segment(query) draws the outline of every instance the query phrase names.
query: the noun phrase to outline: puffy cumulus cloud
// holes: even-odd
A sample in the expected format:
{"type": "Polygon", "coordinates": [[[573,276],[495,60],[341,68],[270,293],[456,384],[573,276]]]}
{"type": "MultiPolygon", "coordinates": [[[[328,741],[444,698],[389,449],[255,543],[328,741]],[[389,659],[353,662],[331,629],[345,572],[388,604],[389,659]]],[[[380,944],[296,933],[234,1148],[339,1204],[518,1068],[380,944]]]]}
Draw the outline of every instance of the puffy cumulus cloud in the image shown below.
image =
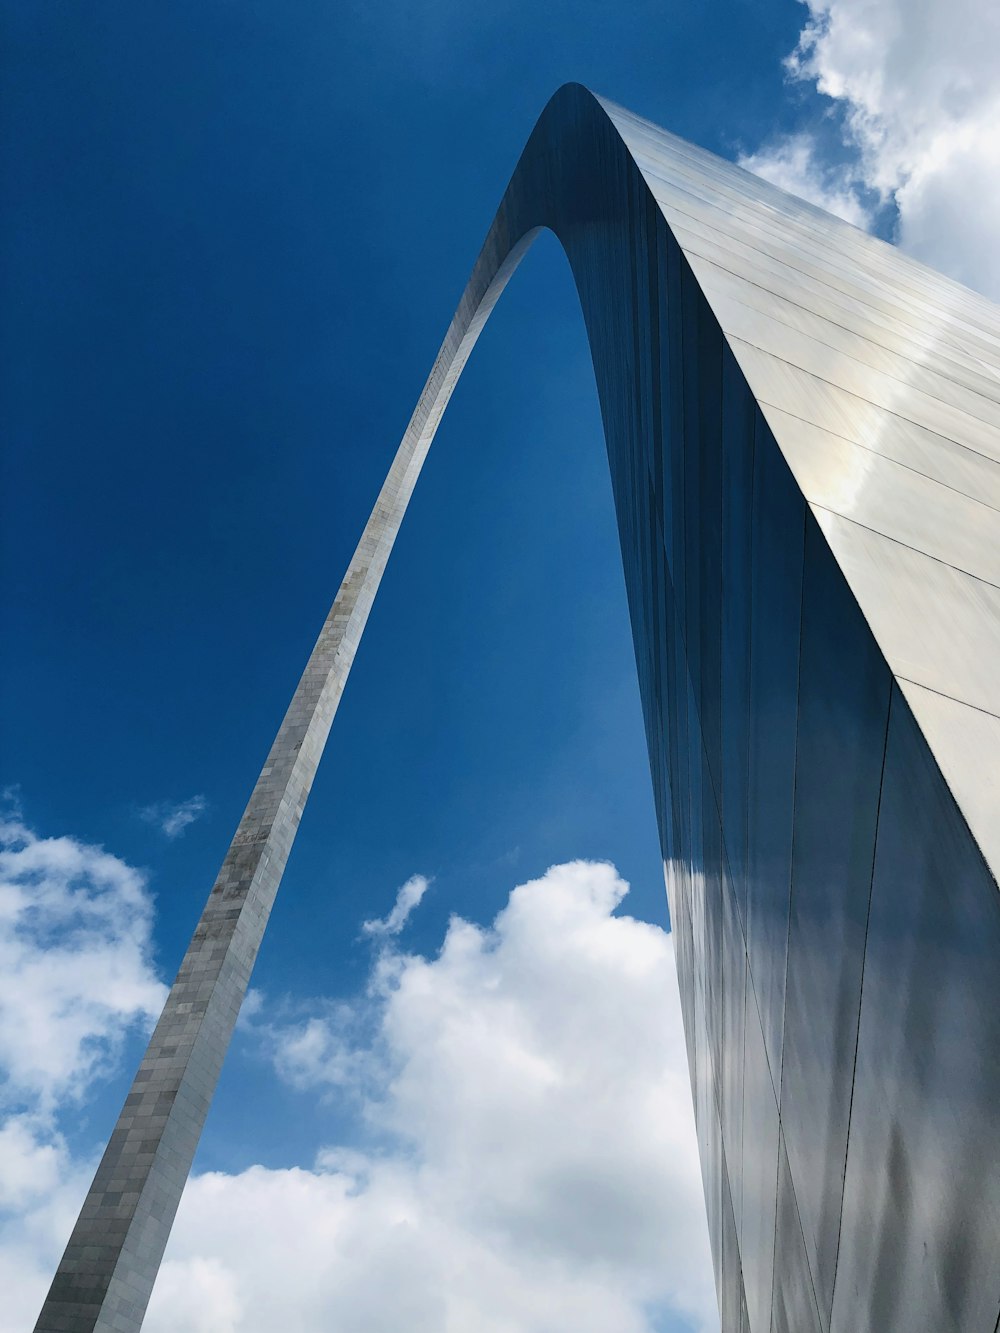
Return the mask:
{"type": "MultiPolygon", "coordinates": [[[[842,170],[838,181],[850,194],[871,189],[898,209],[898,241],[908,252],[991,296],[1000,296],[1000,253],[995,243],[1000,220],[1000,85],[1000,8],[986,0],[806,0],[809,16],[796,49],[786,64],[792,78],[812,83],[819,93],[834,100],[846,142],[854,151],[853,185],[842,170]]],[[[799,135],[797,148],[784,141],[765,147],[750,160],[761,175],[792,167],[778,183],[805,194],[823,174],[823,154],[816,144],[799,135]]]]}
{"type": "Polygon", "coordinates": [[[0,1293],[0,1330],[4,1333],[31,1328],[96,1162],[74,1160],[59,1129],[58,1112],[72,1113],[93,1086],[115,1063],[127,1030],[135,1023],[148,1023],[162,1005],[166,989],[156,978],[151,961],[152,902],[141,873],[101,848],[70,837],[40,838],[13,812],[0,819],[0,1293]]]}
{"type": "Polygon", "coordinates": [[[184,1198],[145,1326],[152,1333],[184,1327],[194,1333],[263,1333],[280,1324],[313,1333],[335,1324],[362,1333],[431,1333],[563,1333],[651,1333],[652,1329],[718,1327],[670,936],[615,911],[628,889],[610,865],[573,862],[517,888],[489,929],[454,917],[437,958],[423,958],[384,943],[375,958],[367,996],[352,1013],[325,1008],[283,1030],[294,1059],[281,1064],[281,1028],[267,1028],[280,1069],[301,1088],[359,1087],[370,1148],[323,1151],[311,1169],[253,1167],[239,1174],[195,1177],[184,1198]]]}
{"type": "MultiPolygon", "coordinates": [[[[628,888],[609,865],[574,862],[517,888],[489,928],[454,917],[436,958],[406,953],[393,932],[377,932],[368,985],[351,1003],[288,1001],[274,1009],[257,992],[243,1034],[264,1041],[281,1075],[308,1095],[344,1098],[356,1117],[351,1147],[329,1146],[306,1166],[196,1175],[188,1185],[145,1325],[149,1333],[269,1333],[278,1325],[318,1333],[336,1324],[358,1333],[466,1333],[471,1327],[486,1333],[645,1333],[718,1327],[670,936],[616,912],[628,888]]],[[[150,901],[138,872],[102,850],[72,839],[41,839],[15,821],[7,826],[1,869],[4,1004],[24,1016],[24,1035],[5,1016],[0,1057],[8,1068],[8,1110],[0,1124],[0,1333],[31,1327],[96,1162],[75,1157],[58,1128],[110,1065],[126,1026],[155,1012],[164,994],[149,965],[150,901]]],[[[413,911],[418,897],[410,883],[393,910],[413,911]]]]}
{"type": "Polygon", "coordinates": [[[39,838],[15,816],[5,816],[0,825],[0,1104],[27,1106],[45,1115],[58,1100],[82,1096],[92,1081],[114,1058],[131,1024],[152,1019],[162,1006],[166,991],[155,975],[151,960],[152,901],[141,873],[99,847],[69,837],[39,838]]]}

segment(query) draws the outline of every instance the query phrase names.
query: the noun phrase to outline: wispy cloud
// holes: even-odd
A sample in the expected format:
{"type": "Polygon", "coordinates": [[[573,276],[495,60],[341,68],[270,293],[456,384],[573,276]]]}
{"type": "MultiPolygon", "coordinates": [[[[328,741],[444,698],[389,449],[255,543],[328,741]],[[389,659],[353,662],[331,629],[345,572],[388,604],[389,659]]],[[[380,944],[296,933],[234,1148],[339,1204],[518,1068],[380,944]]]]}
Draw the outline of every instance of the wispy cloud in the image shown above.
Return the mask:
{"type": "Polygon", "coordinates": [[[140,818],[149,823],[157,826],[168,839],[173,840],[182,835],[186,829],[206,812],[208,805],[206,796],[198,794],[182,802],[174,803],[164,801],[152,803],[139,811],[140,818]]]}
{"type": "Polygon", "coordinates": [[[378,936],[395,936],[401,932],[414,909],[419,905],[431,882],[427,877],[417,874],[409,878],[399,889],[393,908],[386,917],[364,921],[362,927],[366,934],[378,936]]]}

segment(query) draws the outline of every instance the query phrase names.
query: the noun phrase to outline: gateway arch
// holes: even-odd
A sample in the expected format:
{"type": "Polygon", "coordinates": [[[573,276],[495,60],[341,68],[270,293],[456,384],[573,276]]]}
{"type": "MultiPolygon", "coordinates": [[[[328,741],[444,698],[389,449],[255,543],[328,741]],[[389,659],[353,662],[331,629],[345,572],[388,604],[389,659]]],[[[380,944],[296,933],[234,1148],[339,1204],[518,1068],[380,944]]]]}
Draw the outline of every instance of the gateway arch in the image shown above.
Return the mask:
{"type": "Polygon", "coordinates": [[[546,106],[520,159],[364,532],[236,832],[37,1321],[35,1333],[132,1333],[139,1329],[281,875],[382,573],[437,425],[483,325],[534,235],[551,228],[571,263],[590,342],[607,441],[678,970],[723,1333],[996,1333],[1000,1289],[1000,309],[885,244],[572,84],[546,106]]]}

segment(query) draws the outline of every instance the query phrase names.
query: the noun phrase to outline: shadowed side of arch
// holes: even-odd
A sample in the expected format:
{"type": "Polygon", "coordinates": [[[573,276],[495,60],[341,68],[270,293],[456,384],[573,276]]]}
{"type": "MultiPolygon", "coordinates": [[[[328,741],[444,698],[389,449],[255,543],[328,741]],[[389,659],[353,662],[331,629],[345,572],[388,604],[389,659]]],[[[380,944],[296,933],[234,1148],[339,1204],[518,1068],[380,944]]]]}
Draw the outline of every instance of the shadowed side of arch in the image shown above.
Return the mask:
{"type": "MultiPolygon", "coordinates": [[[[962,1133],[948,1132],[942,1171],[963,1180],[965,1214],[930,1222],[921,1183],[911,1184],[908,1205],[871,1183],[872,1173],[914,1174],[913,1157],[950,1111],[943,1078],[899,1110],[891,1145],[871,1119],[884,1043],[865,1016],[891,1001],[894,979],[881,939],[899,908],[901,863],[924,901],[933,899],[946,871],[904,835],[916,809],[963,872],[956,900],[934,927],[947,940],[942,983],[985,1032],[996,988],[983,963],[1000,936],[994,881],[918,725],[885,642],[874,633],[850,563],[859,547],[823,525],[826,508],[806,495],[796,433],[773,428],[762,404],[754,344],[725,330],[717,311],[734,321],[732,292],[705,269],[720,247],[703,215],[706,188],[748,214],[747,228],[791,228],[808,256],[811,235],[826,225],[856,263],[840,225],[739,173],[571,84],[550,101],[524,150],[400,446],[226,856],[39,1317],[36,1333],[139,1329],[288,854],[388,556],[442,414],[487,317],[539,228],[555,232],[571,264],[590,341],[608,448],[679,973],[723,1330],[914,1329],[935,1301],[945,1315],[935,1326],[988,1331],[990,1245],[1000,1238],[1000,1190],[968,1169],[982,1143],[996,1086],[953,1055],[947,1074],[966,1099],[962,1133]]],[[[892,1049],[902,1084],[918,1073],[937,1019],[924,1012],[892,1049]]],[[[914,975],[924,962],[919,911],[903,929],[914,975]]],[[[959,353],[978,336],[964,325],[953,338],[959,353]]]]}

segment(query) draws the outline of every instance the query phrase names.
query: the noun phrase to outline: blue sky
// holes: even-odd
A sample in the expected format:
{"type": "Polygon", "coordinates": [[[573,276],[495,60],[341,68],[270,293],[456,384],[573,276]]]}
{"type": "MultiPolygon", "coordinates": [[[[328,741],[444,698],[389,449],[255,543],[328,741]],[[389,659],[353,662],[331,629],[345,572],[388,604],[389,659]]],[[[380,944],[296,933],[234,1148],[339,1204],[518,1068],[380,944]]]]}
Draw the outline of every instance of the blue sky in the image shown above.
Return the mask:
{"type": "MultiPolygon", "coordinates": [[[[545,101],[562,82],[576,79],[688,138],[883,231],[926,260],[996,292],[1000,274],[989,240],[1000,212],[991,62],[999,44],[990,12],[972,0],[961,24],[932,2],[910,26],[895,0],[726,0],[711,7],[665,3],[333,4],[312,0],[72,6],[4,2],[2,169],[8,206],[3,231],[3,656],[0,774],[22,859],[4,872],[51,904],[51,929],[30,930],[14,911],[5,950],[25,979],[0,1024],[10,1162],[46,1185],[10,1194],[0,1239],[26,1311],[65,1235],[93,1153],[110,1128],[163,983],[171,978],[311,644],[336,589],[520,149],[545,101]],[[46,955],[75,977],[71,956],[91,960],[66,988],[64,1012],[38,1012],[30,1041],[69,1061],[28,1059],[14,1012],[46,955]],[[98,976],[112,954],[120,988],[107,1000],[98,976]],[[32,1236],[30,1255],[9,1241],[14,1226],[32,1236]],[[65,1015],[75,1009],[93,1019],[70,1033],[65,1015]],[[974,178],[981,210],[960,208],[974,178]]],[[[554,240],[538,241],[493,316],[447,412],[375,605],[255,973],[255,1004],[235,1041],[197,1162],[203,1182],[154,1320],[256,1333],[255,1308],[231,1303],[238,1257],[212,1254],[212,1208],[281,1208],[303,1180],[318,1219],[330,1218],[346,1146],[385,1173],[397,1159],[460,1182],[483,1160],[433,1156],[446,1111],[421,1101],[425,1137],[399,1136],[407,1082],[443,1030],[440,1006],[406,1037],[399,996],[413,977],[469,1012],[509,984],[511,1012],[526,1013],[528,964],[510,915],[493,925],[515,886],[542,879],[548,889],[521,895],[536,926],[618,941],[623,969],[648,946],[670,974],[668,926],[609,483],[589,355],[567,266],[554,240]],[[625,900],[592,865],[569,874],[585,908],[546,916],[550,865],[610,861],[631,888],[625,900]],[[415,873],[430,883],[399,937],[363,934],[415,873]],[[185,1313],[184,1291],[198,1288],[201,1314],[185,1313]],[[454,915],[481,931],[448,935],[454,915]],[[464,938],[479,971],[457,964],[464,938]]],[[[539,1312],[537,1274],[498,1330],[565,1328],[581,1295],[625,1330],[712,1327],[675,1002],[647,975],[620,985],[635,1006],[663,999],[662,1046],[636,1072],[666,1097],[679,1137],[654,1144],[675,1212],[651,1210],[629,1223],[666,1247],[612,1272],[602,1296],[582,1286],[589,1241],[559,1253],[550,1312],[539,1312]]],[[[360,1296],[337,1286],[289,1317],[307,1332],[360,1296]]],[[[510,1274],[537,1220],[521,1202],[505,1223],[510,1274]]],[[[461,1327],[460,1310],[489,1330],[456,1278],[445,1322],[432,1310],[427,1327],[461,1327]]],[[[559,1013],[564,958],[553,946],[539,994],[559,1013]]],[[[561,1199],[597,1186],[572,1174],[594,1146],[582,1138],[561,1199]]],[[[365,1310],[356,1327],[397,1327],[403,1309],[365,1310]]],[[[546,1059],[562,1072],[569,1048],[549,1033],[546,1059]]],[[[450,1057],[424,1071],[424,1089],[457,1067],[450,1057]]],[[[595,1042],[592,1075],[618,1039],[595,1042]]],[[[528,1115],[497,1100],[496,1123],[528,1115]]],[[[616,1035],[639,1021],[622,1000],[616,1035]]],[[[623,1178],[643,1161],[607,1156],[623,1178]]],[[[479,1221],[456,1212],[473,1243],[479,1221]]]]}
{"type": "MultiPolygon", "coordinates": [[[[4,664],[4,781],[17,783],[38,827],[71,829],[146,864],[165,855],[133,808],[205,793],[209,812],[170,849],[163,880],[198,905],[351,552],[515,160],[536,116],[557,85],[574,77],[726,155],[759,142],[783,104],[781,58],[797,37],[798,6],[734,4],[721,25],[679,7],[515,7],[200,3],[194,5],[14,9],[7,74],[14,215],[8,226],[8,493],[5,616],[19,651],[4,664]]],[[[528,870],[569,854],[613,854],[638,882],[657,874],[610,494],[589,357],[566,264],[552,239],[544,240],[504,300],[451,407],[381,594],[285,895],[290,913],[314,878],[389,892],[415,865],[439,876],[425,928],[440,933],[450,874],[512,855],[528,870]]],[[[293,919],[268,948],[269,966],[329,977],[326,946],[311,960],[293,919]]],[[[481,872],[469,891],[486,913],[500,904],[508,876],[481,872]]],[[[660,912],[658,883],[643,911],[660,912]]],[[[335,917],[346,900],[323,896],[335,917]]]]}

